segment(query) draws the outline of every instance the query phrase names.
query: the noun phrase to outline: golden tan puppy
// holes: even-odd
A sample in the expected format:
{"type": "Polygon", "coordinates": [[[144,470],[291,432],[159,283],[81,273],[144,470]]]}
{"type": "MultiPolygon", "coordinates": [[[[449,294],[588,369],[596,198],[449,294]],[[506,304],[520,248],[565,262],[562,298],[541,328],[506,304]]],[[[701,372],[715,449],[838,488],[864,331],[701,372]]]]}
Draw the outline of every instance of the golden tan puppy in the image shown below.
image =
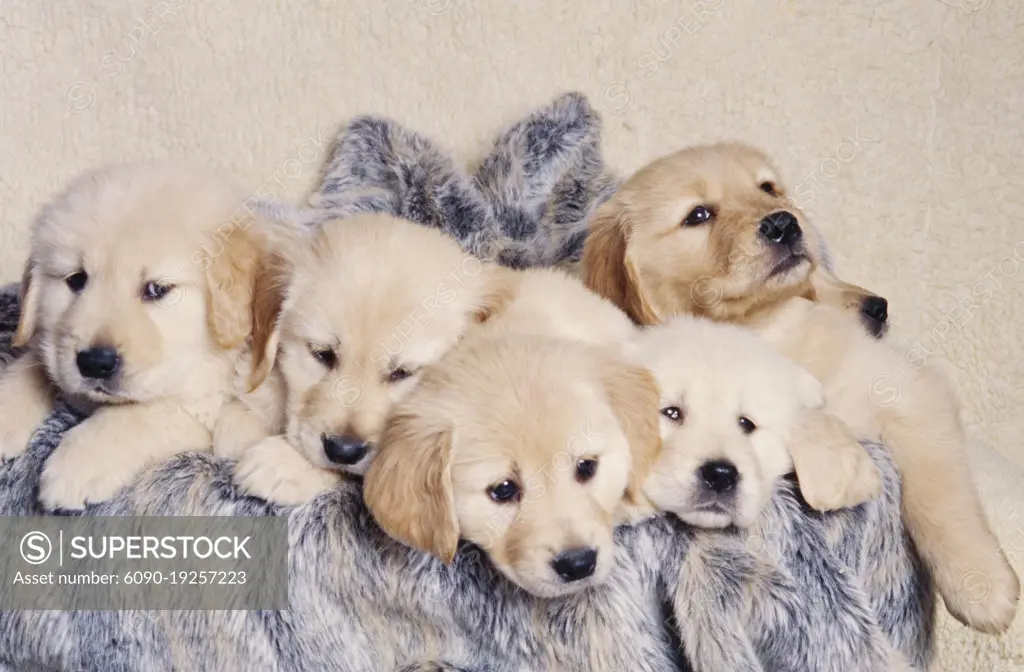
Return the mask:
{"type": "Polygon", "coordinates": [[[22,453],[31,435],[50,410],[58,388],[76,408],[94,413],[68,432],[47,463],[41,477],[40,498],[47,507],[75,508],[111,497],[146,466],[181,451],[210,449],[212,428],[230,392],[232,370],[251,327],[252,286],[261,246],[241,188],[199,168],[165,164],[132,164],[112,167],[81,176],[42,210],[36,222],[22,288],[22,310],[15,344],[27,345],[30,351],[6,370],[0,380],[0,456],[7,458],[22,453]]]}
{"type": "Polygon", "coordinates": [[[881,440],[890,448],[902,476],[903,511],[908,530],[923,561],[927,565],[950,613],[964,624],[984,632],[996,633],[1007,629],[1014,617],[1020,592],[1019,581],[988,524],[971,475],[966,436],[960,421],[960,406],[945,377],[930,365],[917,368],[899,364],[900,355],[887,345],[862,333],[851,314],[827,305],[796,298],[749,317],[750,326],[782,352],[811,371],[824,384],[830,412],[843,420],[857,437],[881,440]],[[981,597],[967,588],[971,581],[983,581],[990,589],[981,597]]]}
{"type": "Polygon", "coordinates": [[[864,448],[856,441],[845,424],[826,413],[823,387],[811,374],[747,329],[697,318],[677,317],[668,323],[639,331],[626,348],[631,357],[652,371],[661,392],[660,412],[663,448],[644,485],[644,494],[657,509],[673,513],[688,523],[702,527],[751,526],[771,497],[779,478],[795,469],[805,499],[814,509],[827,510],[853,506],[877,496],[882,484],[877,470],[864,448]]]}
{"type": "Polygon", "coordinates": [[[911,371],[896,365],[897,352],[864,332],[865,316],[880,318],[870,301],[861,301],[862,311],[847,310],[862,291],[823,275],[815,254],[820,245],[800,212],[787,202],[777,174],[760,152],[740,145],[720,145],[684,150],[654,162],[637,173],[597,214],[584,256],[584,275],[588,286],[616,302],[641,324],[657,324],[686,313],[749,324],[823,383],[831,413],[846,423],[857,438],[885,441],[903,476],[903,505],[909,531],[951,614],[966,624],[984,632],[1001,632],[1011,624],[1019,595],[1019,584],[985,518],[968,467],[966,438],[959,420],[959,407],[944,377],[926,365],[911,371]],[[982,576],[992,589],[981,599],[966,590],[965,584],[982,576]],[[891,381],[899,381],[896,394],[891,381]]]}
{"type": "Polygon", "coordinates": [[[532,594],[548,597],[572,593],[602,582],[614,564],[613,527],[642,496],[639,489],[660,448],[657,419],[658,393],[650,374],[640,366],[628,363],[611,349],[574,342],[515,335],[500,337],[481,335],[468,337],[438,364],[428,368],[416,389],[394,409],[379,454],[366,475],[365,501],[382,528],[397,540],[451,562],[460,537],[481,547],[504,574],[532,594]]]}
{"type": "Polygon", "coordinates": [[[733,320],[758,307],[796,295],[818,300],[859,313],[868,331],[879,337],[886,330],[887,301],[862,288],[840,281],[822,265],[822,243],[816,231],[788,198],[779,173],[760,151],[743,145],[727,143],[686,149],[657,160],[637,171],[595,215],[584,250],[582,275],[586,285],[623,308],[639,324],[654,324],[678,314],[704,315],[719,320],[733,320]]]}
{"type": "Polygon", "coordinates": [[[240,457],[238,478],[247,491],[281,504],[301,504],[336,484],[344,473],[363,474],[373,458],[388,410],[414,386],[421,368],[439,359],[468,331],[486,320],[490,331],[543,333],[597,343],[621,342],[634,332],[632,323],[616,306],[584,288],[579,281],[555,270],[517,272],[476,260],[440,231],[382,214],[371,214],[326,222],[319,231],[281,244],[283,259],[258,280],[252,378],[242,371],[252,390],[231,407],[217,433],[218,455],[240,457]]]}

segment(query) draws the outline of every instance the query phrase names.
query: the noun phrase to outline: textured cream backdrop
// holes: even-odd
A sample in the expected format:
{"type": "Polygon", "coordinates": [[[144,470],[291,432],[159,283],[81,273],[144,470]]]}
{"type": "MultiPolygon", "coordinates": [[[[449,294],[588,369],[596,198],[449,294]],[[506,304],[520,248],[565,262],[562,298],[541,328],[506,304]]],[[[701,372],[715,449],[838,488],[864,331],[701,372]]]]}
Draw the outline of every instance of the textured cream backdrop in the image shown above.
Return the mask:
{"type": "MultiPolygon", "coordinates": [[[[220,166],[256,186],[272,181],[280,195],[299,199],[311,187],[326,140],[342,119],[364,112],[389,114],[439,141],[468,162],[481,155],[498,129],[568,88],[584,91],[604,114],[606,153],[613,166],[625,173],[672,147],[729,137],[757,143],[774,155],[801,202],[828,234],[843,275],[890,298],[895,338],[904,343],[908,368],[926,359],[948,367],[962,391],[981,487],[1019,569],[1024,561],[1024,423],[1018,411],[1024,403],[1024,159],[1024,5],[1017,0],[561,0],[245,1],[0,0],[0,281],[18,278],[34,210],[63,182],[85,167],[125,158],[186,156],[220,166]]],[[[1024,618],[1018,618],[1014,632],[999,639],[976,636],[945,620],[941,637],[942,670],[1004,672],[1024,669],[1024,618]]],[[[882,381],[876,394],[887,395],[894,381],[882,381]]]]}

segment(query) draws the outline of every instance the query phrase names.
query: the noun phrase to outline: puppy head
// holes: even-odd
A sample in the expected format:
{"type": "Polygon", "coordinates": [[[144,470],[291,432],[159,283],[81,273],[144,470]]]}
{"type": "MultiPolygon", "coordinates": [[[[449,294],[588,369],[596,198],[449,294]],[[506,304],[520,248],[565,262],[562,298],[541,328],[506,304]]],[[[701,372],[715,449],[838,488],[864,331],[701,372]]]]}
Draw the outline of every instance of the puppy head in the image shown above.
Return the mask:
{"type": "Polygon", "coordinates": [[[422,367],[439,359],[489,309],[496,269],[464,253],[455,241],[436,230],[382,214],[366,214],[343,220],[329,221],[311,235],[285,236],[278,247],[282,257],[268,267],[258,282],[254,334],[254,370],[250,385],[258,386],[276,364],[287,387],[286,431],[289,441],[315,465],[361,475],[372,461],[388,410],[414,386],[422,367]]]}
{"type": "Polygon", "coordinates": [[[517,336],[504,338],[475,337],[465,342],[427,373],[420,385],[395,411],[386,431],[383,448],[366,476],[365,496],[368,506],[385,531],[402,542],[451,562],[460,537],[481,546],[505,576],[536,596],[555,596],[578,591],[604,581],[614,564],[613,525],[621,504],[636,496],[660,448],[657,420],[657,391],[648,372],[594,346],[517,336]]]}
{"type": "Polygon", "coordinates": [[[853,307],[865,314],[865,324],[877,332],[886,319],[884,300],[858,287],[840,282],[820,266],[822,245],[816,230],[789,198],[777,170],[760,151],[740,144],[727,143],[691,148],[663,157],[639,170],[594,216],[583,257],[585,284],[619,304],[638,324],[655,324],[683,314],[705,315],[717,320],[735,320],[753,310],[793,296],[805,296],[853,307]]]}
{"type": "MultiPolygon", "coordinates": [[[[661,426],[664,448],[643,489],[655,508],[674,513],[688,523],[703,527],[746,526],[753,524],[770,497],[779,478],[794,469],[790,450],[803,440],[845,442],[860,450],[841,422],[822,422],[824,401],[821,385],[811,374],[773,350],[768,344],[740,327],[691,318],[681,318],[643,331],[628,345],[628,351],[653,372],[661,390],[661,426]]],[[[829,469],[829,465],[819,460],[796,463],[799,480],[818,478],[817,469],[829,469]]]]}
{"type": "Polygon", "coordinates": [[[56,383],[67,392],[101,404],[142,401],[178,392],[209,358],[242,345],[251,327],[252,285],[263,247],[240,187],[202,169],[171,164],[132,164],[115,166],[80,177],[43,209],[35,224],[29,260],[23,277],[21,314],[16,343],[34,342],[56,383]]]}

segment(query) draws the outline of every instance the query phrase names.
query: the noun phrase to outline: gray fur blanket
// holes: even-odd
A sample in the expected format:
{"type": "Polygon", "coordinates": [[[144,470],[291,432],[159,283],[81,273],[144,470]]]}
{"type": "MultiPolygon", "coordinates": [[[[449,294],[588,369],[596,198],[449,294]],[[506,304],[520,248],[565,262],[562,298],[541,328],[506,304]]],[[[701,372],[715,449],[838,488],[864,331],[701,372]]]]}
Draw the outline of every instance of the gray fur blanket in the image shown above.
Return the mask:
{"type": "MultiPolygon", "coordinates": [[[[463,546],[450,567],[386,538],[363,508],[359,483],[346,484],[302,507],[287,510],[241,494],[231,479],[231,464],[200,454],[187,454],[154,468],[114,500],[90,506],[84,515],[281,515],[289,518],[289,611],[0,612],[0,670],[354,670],[533,670],[879,672],[886,669],[881,650],[886,639],[922,670],[932,655],[933,590],[906,540],[899,513],[899,478],[883,446],[869,446],[885,477],[884,494],[877,502],[823,516],[806,510],[792,481],[782,482],[763,518],[753,530],[696,531],[666,516],[617,531],[618,559],[609,584],[576,596],[550,600],[531,598],[501,577],[478,548],[463,546]]],[[[599,119],[584,98],[570,93],[507,130],[473,174],[466,174],[429,141],[384,119],[358,118],[340,133],[309,210],[271,205],[281,215],[317,219],[364,210],[385,210],[449,232],[471,250],[516,266],[556,263],[579,255],[588,215],[615,187],[601,160],[599,119]]],[[[40,468],[65,431],[81,418],[60,406],[36,433],[26,454],[0,465],[0,515],[39,514],[36,496],[40,468]]],[[[16,289],[0,289],[0,361],[7,356],[17,311],[16,289]]]]}

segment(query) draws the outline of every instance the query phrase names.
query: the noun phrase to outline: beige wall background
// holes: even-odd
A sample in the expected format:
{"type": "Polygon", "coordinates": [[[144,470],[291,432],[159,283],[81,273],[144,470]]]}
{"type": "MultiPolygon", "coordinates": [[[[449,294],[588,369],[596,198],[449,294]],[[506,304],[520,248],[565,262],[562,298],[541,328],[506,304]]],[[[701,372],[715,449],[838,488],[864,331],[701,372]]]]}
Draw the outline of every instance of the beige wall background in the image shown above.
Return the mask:
{"type": "MultiPolygon", "coordinates": [[[[890,298],[894,329],[908,368],[930,361],[946,368],[959,386],[972,437],[978,480],[993,518],[1019,568],[1024,564],[1024,418],[1024,185],[1024,4],[1011,0],[528,0],[252,1],[0,0],[0,281],[19,278],[32,215],[44,200],[77,172],[104,162],[151,157],[187,157],[219,166],[257,187],[270,183],[280,196],[299,200],[311,186],[330,135],[347,117],[362,113],[387,114],[434,138],[469,163],[482,154],[499,129],[566,89],[583,90],[605,117],[605,151],[611,164],[625,174],[667,150],[690,143],[733,137],[760,145],[776,158],[801,204],[825,230],[842,275],[890,298]]],[[[1014,632],[998,639],[973,635],[947,620],[942,623],[941,670],[1003,672],[1024,669],[1024,626],[1020,617],[1014,632]]]]}

